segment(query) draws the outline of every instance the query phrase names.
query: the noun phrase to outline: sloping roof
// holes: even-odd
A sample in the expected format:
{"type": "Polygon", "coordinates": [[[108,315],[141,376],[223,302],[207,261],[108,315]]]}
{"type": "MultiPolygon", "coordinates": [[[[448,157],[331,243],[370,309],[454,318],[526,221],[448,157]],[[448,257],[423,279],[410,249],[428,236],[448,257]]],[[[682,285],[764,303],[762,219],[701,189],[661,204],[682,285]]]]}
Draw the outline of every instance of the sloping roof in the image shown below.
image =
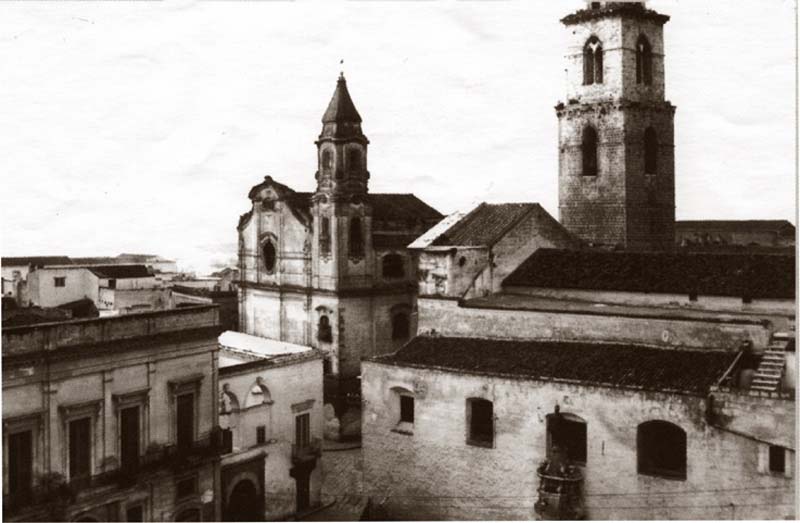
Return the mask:
{"type": "Polygon", "coordinates": [[[419,237],[408,247],[412,249],[423,249],[429,247],[439,236],[450,228],[454,224],[461,220],[467,213],[461,211],[457,211],[445,217],[419,237]]]}
{"type": "Polygon", "coordinates": [[[496,204],[482,203],[440,235],[430,244],[434,246],[491,246],[503,237],[510,227],[531,211],[540,207],[537,203],[510,203],[496,204]]]}
{"type": "Polygon", "coordinates": [[[409,193],[367,193],[367,202],[372,206],[372,215],[374,221],[388,222],[393,221],[437,221],[443,218],[442,214],[421,200],[413,194],[409,193]]]}
{"type": "Polygon", "coordinates": [[[220,346],[233,350],[245,352],[261,358],[269,358],[281,355],[301,353],[314,350],[309,346],[304,346],[276,340],[264,338],[234,331],[225,331],[220,335],[218,339],[220,346]]]}
{"type": "Polygon", "coordinates": [[[730,254],[675,252],[615,252],[586,250],[580,251],[553,249],[538,249],[503,281],[503,286],[511,286],[681,294],[690,294],[760,298],[793,299],[795,295],[795,256],[756,254],[730,254]]]}
{"type": "Polygon", "coordinates": [[[99,277],[104,278],[122,279],[131,278],[138,278],[151,277],[153,275],[147,267],[143,265],[102,265],[87,267],[90,271],[99,277]]]}
{"type": "Polygon", "coordinates": [[[117,259],[113,257],[81,257],[77,258],[71,258],[72,262],[77,265],[111,265],[119,263],[117,259]]]}
{"type": "Polygon", "coordinates": [[[673,391],[702,394],[719,381],[738,355],[734,351],[663,349],[632,345],[518,340],[507,340],[427,336],[418,336],[394,354],[372,358],[377,362],[404,365],[441,368],[472,373],[497,374],[544,380],[579,382],[614,388],[627,388],[658,391],[673,391]]]}
{"type": "Polygon", "coordinates": [[[1,257],[0,262],[1,266],[27,266],[31,265],[36,267],[40,267],[50,265],[69,265],[73,263],[69,257],[65,256],[33,256],[29,257],[1,257]]]}
{"type": "Polygon", "coordinates": [[[760,232],[765,231],[769,232],[780,231],[784,231],[794,233],[795,227],[792,223],[787,220],[684,220],[675,222],[676,232],[697,231],[715,231],[738,232],[760,232]]]}
{"type": "Polygon", "coordinates": [[[340,75],[336,88],[327,108],[322,118],[322,123],[354,122],[361,123],[361,118],[349,94],[344,76],[340,75]]]}
{"type": "Polygon", "coordinates": [[[376,232],[373,231],[372,240],[372,244],[374,249],[389,248],[405,248],[417,238],[417,235],[412,233],[398,233],[376,232]]]}

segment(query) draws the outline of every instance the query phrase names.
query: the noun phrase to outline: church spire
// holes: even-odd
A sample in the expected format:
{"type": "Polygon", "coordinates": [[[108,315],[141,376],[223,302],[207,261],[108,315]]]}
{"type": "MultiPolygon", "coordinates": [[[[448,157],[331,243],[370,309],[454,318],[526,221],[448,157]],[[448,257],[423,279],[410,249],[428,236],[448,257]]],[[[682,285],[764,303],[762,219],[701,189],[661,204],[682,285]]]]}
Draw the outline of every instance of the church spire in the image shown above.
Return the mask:
{"type": "Polygon", "coordinates": [[[356,109],[348,91],[346,81],[343,73],[340,73],[333,96],[322,118],[323,124],[334,123],[342,123],[346,122],[360,124],[362,120],[356,109]]]}
{"type": "Polygon", "coordinates": [[[366,194],[369,175],[367,168],[367,147],[369,143],[361,128],[361,118],[350,96],[344,75],[340,73],[334,93],[322,118],[323,127],[316,144],[318,149],[317,194],[325,193],[337,198],[351,200],[353,196],[366,194]]]}

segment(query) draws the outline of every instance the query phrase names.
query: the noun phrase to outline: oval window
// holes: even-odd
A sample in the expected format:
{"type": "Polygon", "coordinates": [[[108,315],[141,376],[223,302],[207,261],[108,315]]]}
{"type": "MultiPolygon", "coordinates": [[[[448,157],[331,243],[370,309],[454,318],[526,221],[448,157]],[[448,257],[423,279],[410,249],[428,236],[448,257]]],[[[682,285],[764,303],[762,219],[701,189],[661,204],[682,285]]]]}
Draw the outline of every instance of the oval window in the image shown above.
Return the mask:
{"type": "Polygon", "coordinates": [[[276,251],[274,246],[271,241],[267,241],[263,247],[263,257],[265,268],[271,274],[274,270],[276,259],[276,251]]]}

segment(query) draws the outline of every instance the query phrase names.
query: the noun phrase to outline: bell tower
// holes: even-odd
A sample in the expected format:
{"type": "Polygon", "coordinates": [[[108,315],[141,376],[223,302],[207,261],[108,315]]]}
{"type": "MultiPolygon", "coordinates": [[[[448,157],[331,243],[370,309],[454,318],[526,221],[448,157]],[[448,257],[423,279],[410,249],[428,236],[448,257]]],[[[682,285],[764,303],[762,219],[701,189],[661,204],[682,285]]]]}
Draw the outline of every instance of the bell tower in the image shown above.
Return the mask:
{"type": "Polygon", "coordinates": [[[318,168],[316,174],[317,188],[312,198],[312,212],[314,219],[314,274],[317,285],[323,288],[336,289],[370,284],[371,250],[371,211],[367,198],[369,174],[367,167],[367,148],[369,141],[361,129],[361,118],[349,94],[345,78],[342,73],[338,79],[334,93],[322,118],[322,131],[315,143],[317,147],[318,168]]]}
{"type": "Polygon", "coordinates": [[[559,219],[567,229],[594,246],[635,250],[670,250],[674,244],[675,201],[674,166],[674,106],[665,99],[664,49],[663,26],[670,18],[646,8],[643,2],[587,2],[587,7],[561,19],[568,32],[569,47],[566,59],[567,101],[556,106],[559,123],[559,219]]]}

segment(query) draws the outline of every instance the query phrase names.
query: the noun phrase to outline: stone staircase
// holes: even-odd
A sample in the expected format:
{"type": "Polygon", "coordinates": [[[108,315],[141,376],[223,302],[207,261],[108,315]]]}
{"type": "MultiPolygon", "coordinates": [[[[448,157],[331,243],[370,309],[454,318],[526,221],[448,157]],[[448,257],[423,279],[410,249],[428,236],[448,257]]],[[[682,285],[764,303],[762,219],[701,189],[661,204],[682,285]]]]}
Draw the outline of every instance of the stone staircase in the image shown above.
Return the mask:
{"type": "Polygon", "coordinates": [[[775,335],[764,353],[761,361],[753,377],[751,384],[751,390],[770,392],[775,392],[780,390],[781,383],[785,370],[785,351],[790,339],[783,336],[775,335]]]}

